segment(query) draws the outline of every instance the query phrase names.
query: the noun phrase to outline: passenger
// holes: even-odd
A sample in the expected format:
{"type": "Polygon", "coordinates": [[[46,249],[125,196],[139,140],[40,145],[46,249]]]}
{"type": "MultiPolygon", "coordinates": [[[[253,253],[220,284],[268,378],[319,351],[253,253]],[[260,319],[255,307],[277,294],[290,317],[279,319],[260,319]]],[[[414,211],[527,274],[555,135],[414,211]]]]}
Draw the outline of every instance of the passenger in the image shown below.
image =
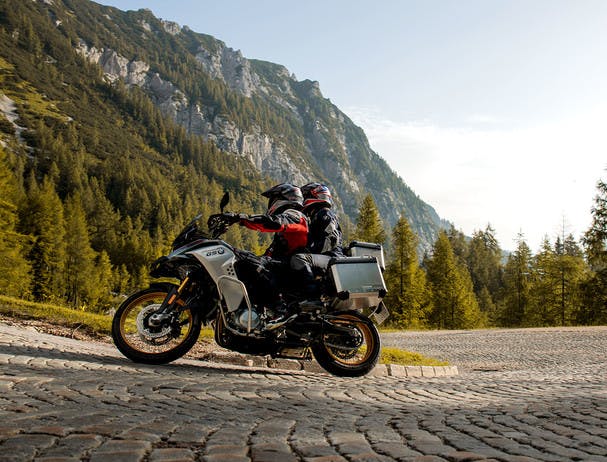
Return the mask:
{"type": "Polygon", "coordinates": [[[343,256],[342,243],[342,231],[337,217],[332,208],[333,202],[329,188],[324,184],[313,182],[300,187],[304,198],[303,211],[308,217],[310,221],[307,248],[309,252],[295,254],[291,259],[291,268],[301,274],[304,289],[313,297],[319,296],[320,289],[315,281],[316,276],[315,272],[324,273],[331,258],[343,256]]]}

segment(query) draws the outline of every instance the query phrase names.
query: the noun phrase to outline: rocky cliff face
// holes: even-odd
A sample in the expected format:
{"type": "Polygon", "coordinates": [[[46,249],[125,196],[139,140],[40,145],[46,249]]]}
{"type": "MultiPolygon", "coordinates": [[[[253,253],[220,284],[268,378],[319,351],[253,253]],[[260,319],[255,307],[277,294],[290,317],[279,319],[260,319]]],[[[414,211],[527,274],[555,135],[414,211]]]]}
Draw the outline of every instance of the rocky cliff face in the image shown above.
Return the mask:
{"type": "MultiPolygon", "coordinates": [[[[168,116],[184,127],[191,133],[212,141],[222,150],[243,156],[249,159],[258,170],[279,181],[285,180],[301,184],[306,183],[313,173],[296,165],[286,152],[284,144],[278,142],[255,126],[247,131],[243,130],[227,118],[214,114],[214,108],[190,102],[187,96],[172,83],[161,78],[159,74],[151,71],[147,63],[139,61],[130,61],[113,50],[90,47],[82,40],[78,48],[79,52],[89,60],[101,66],[108,81],[112,82],[120,79],[128,85],[135,85],[145,89],[158,107],[168,116]]],[[[222,54],[226,58],[222,61],[210,56],[203,68],[214,78],[221,78],[232,88],[247,96],[258,90],[260,85],[258,77],[253,85],[253,75],[250,71],[248,61],[244,59],[240,53],[229,50],[222,54]],[[224,80],[224,70],[228,80],[224,80]],[[245,63],[242,67],[239,62],[245,63]]]]}
{"type": "Polygon", "coordinates": [[[135,85],[143,88],[162,111],[192,133],[214,142],[221,149],[247,158],[260,171],[276,181],[290,181],[301,184],[311,181],[322,181],[332,186],[339,206],[354,221],[363,195],[371,192],[387,225],[393,225],[404,212],[424,244],[428,246],[434,239],[438,230],[446,225],[431,207],[420,200],[370,147],[363,131],[354,125],[348,117],[322,95],[318,82],[298,81],[284,66],[248,59],[215,38],[195,33],[174,23],[156,20],[146,11],[145,18],[139,20],[139,34],[169,34],[175,41],[180,39],[188,43],[190,52],[202,70],[212,79],[222,82],[229,90],[242,97],[252,99],[267,111],[280,111],[280,117],[288,121],[299,140],[295,147],[279,133],[264,129],[259,120],[251,120],[245,125],[219,112],[213,104],[206,105],[194,100],[173,82],[154,71],[152,64],[124,56],[117,49],[91,47],[83,37],[77,50],[89,60],[99,65],[110,82],[120,79],[128,85],[135,85]]]}

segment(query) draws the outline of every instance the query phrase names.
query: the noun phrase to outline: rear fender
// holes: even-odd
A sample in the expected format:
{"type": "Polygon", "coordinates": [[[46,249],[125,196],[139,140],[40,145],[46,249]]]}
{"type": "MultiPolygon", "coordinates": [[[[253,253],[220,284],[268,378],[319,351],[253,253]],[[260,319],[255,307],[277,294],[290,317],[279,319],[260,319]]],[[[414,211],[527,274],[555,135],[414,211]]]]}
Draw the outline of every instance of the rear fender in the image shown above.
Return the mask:
{"type": "Polygon", "coordinates": [[[357,330],[353,327],[348,326],[341,323],[334,323],[333,321],[340,319],[340,315],[349,314],[353,315],[356,319],[355,323],[359,323],[373,325],[372,321],[358,312],[353,310],[348,311],[343,311],[336,315],[334,314],[321,315],[322,323],[322,329],[324,333],[351,334],[357,330]]]}

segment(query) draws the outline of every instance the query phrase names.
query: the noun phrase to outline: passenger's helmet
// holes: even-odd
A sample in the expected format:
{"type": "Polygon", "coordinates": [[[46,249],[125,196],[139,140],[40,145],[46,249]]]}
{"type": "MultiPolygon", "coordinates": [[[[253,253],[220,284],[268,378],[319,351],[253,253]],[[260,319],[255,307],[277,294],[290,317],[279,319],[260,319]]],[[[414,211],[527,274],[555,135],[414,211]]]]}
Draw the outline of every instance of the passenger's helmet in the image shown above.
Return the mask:
{"type": "Polygon", "coordinates": [[[301,187],[304,199],[304,208],[307,208],[316,204],[325,206],[332,207],[333,203],[331,193],[329,189],[326,185],[319,183],[315,182],[311,182],[301,187]]]}
{"type": "Polygon", "coordinates": [[[300,188],[289,183],[282,183],[273,187],[262,193],[263,196],[268,198],[268,207],[267,212],[270,216],[280,212],[285,209],[290,208],[301,210],[303,203],[303,196],[300,188]]]}

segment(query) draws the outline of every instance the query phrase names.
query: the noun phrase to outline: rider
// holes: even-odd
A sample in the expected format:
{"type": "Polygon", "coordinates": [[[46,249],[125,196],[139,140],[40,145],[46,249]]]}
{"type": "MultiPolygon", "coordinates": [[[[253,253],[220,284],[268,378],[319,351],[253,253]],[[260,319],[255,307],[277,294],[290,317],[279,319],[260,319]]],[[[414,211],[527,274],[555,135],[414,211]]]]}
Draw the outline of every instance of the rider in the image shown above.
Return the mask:
{"type": "Polygon", "coordinates": [[[262,193],[263,196],[268,198],[268,208],[266,214],[250,216],[239,214],[239,224],[250,229],[262,232],[271,232],[275,233],[273,241],[264,255],[280,260],[290,256],[306,247],[308,232],[308,221],[302,210],[303,197],[300,188],[289,183],[281,183],[262,193]]]}
{"type": "Polygon", "coordinates": [[[304,199],[303,206],[303,211],[308,217],[310,221],[310,227],[308,241],[308,248],[311,253],[327,255],[335,257],[343,256],[342,245],[342,233],[338,218],[334,211],[332,210],[333,202],[330,190],[326,185],[320,183],[312,182],[301,187],[304,199]]]}
{"type": "Polygon", "coordinates": [[[297,253],[291,259],[291,268],[297,271],[302,275],[307,291],[314,295],[319,290],[315,282],[314,267],[322,270],[326,269],[331,258],[343,256],[342,243],[342,233],[337,216],[332,209],[333,202],[329,188],[322,183],[312,182],[301,187],[304,198],[303,211],[308,217],[310,221],[307,247],[310,253],[297,253]]]}
{"type": "Polygon", "coordinates": [[[261,194],[268,199],[267,213],[260,215],[252,215],[228,213],[223,214],[224,220],[228,223],[238,223],[246,228],[262,232],[270,232],[275,233],[272,243],[264,253],[264,259],[260,262],[257,257],[250,260],[257,269],[253,271],[255,280],[254,297],[276,306],[281,310],[280,303],[276,298],[283,283],[277,280],[288,274],[288,260],[294,253],[304,251],[308,240],[308,220],[305,214],[301,211],[303,207],[303,196],[299,187],[289,183],[280,183],[261,194]]]}

